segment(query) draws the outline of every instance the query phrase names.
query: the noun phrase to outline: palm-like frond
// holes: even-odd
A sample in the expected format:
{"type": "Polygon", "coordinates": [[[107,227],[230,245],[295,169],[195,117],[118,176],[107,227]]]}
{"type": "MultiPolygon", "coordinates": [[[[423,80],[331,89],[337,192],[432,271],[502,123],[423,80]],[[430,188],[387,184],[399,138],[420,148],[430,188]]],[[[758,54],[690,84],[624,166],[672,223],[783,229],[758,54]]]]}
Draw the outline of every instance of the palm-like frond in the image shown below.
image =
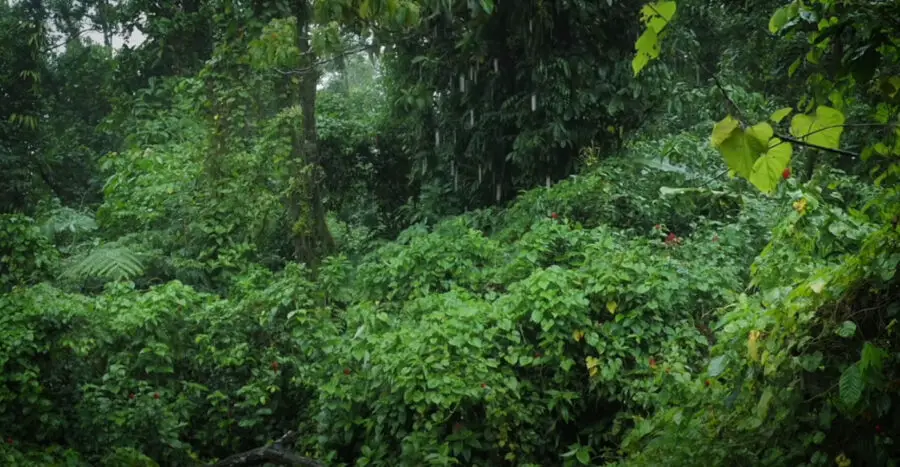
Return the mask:
{"type": "Polygon", "coordinates": [[[140,276],[144,271],[144,266],[138,254],[126,247],[118,246],[100,246],[91,250],[85,254],[64,272],[64,276],[75,279],[84,279],[95,278],[113,280],[131,279],[140,276]]]}

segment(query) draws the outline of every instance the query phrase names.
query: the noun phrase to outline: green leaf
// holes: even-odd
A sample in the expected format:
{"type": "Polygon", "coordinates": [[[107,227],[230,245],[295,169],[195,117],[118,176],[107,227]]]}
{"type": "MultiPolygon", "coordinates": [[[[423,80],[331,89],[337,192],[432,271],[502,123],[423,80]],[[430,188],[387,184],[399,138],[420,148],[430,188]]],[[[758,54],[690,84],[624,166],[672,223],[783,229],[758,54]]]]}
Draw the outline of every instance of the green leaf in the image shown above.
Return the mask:
{"type": "Polygon", "coordinates": [[[791,134],[795,137],[805,142],[832,149],[838,149],[845,119],[843,113],[830,107],[824,106],[819,106],[814,115],[799,114],[794,116],[791,123],[791,134]]]}
{"type": "Polygon", "coordinates": [[[635,43],[636,54],[632,62],[633,71],[635,76],[653,59],[658,58],[660,51],[660,47],[657,33],[648,27],[641,35],[635,43]]]}
{"type": "Polygon", "coordinates": [[[729,115],[722,120],[716,123],[713,130],[711,138],[712,144],[714,148],[719,148],[726,139],[730,138],[735,129],[740,128],[740,122],[729,115]]]}
{"type": "Polygon", "coordinates": [[[736,174],[744,178],[749,178],[752,172],[753,166],[758,153],[754,151],[750,144],[749,139],[744,132],[738,129],[727,139],[720,145],[719,149],[728,167],[736,174]]]}
{"type": "Polygon", "coordinates": [[[820,278],[810,283],[810,288],[814,293],[819,294],[823,291],[826,284],[826,283],[825,279],[820,278]]]}
{"type": "Polygon", "coordinates": [[[840,399],[842,403],[848,406],[854,406],[860,400],[864,385],[859,367],[855,363],[846,369],[841,376],[839,382],[839,389],[840,399]]]}
{"type": "Polygon", "coordinates": [[[851,321],[844,321],[834,332],[841,337],[849,338],[855,335],[857,328],[856,324],[851,321]]]}
{"type": "Polygon", "coordinates": [[[369,17],[370,11],[370,4],[369,6],[370,1],[368,0],[363,0],[360,2],[359,11],[359,16],[364,19],[369,17]]]}
{"type": "Polygon", "coordinates": [[[491,14],[493,12],[494,6],[494,1],[492,0],[480,0],[480,3],[482,8],[487,14],[491,14]]]}
{"type": "Polygon", "coordinates": [[[788,7],[782,7],[777,9],[770,19],[768,26],[770,33],[775,34],[779,32],[789,20],[788,7]]]}
{"type": "Polygon", "coordinates": [[[782,179],[782,174],[784,170],[790,163],[792,152],[792,145],[783,142],[777,138],[771,139],[771,147],[764,155],[757,159],[753,165],[749,181],[761,191],[768,194],[772,193],[782,179]]]}
{"type": "Polygon", "coordinates": [[[757,405],[756,410],[756,414],[760,419],[764,419],[767,417],[769,409],[773,396],[773,392],[771,387],[766,387],[757,405]]]}
{"type": "Polygon", "coordinates": [[[790,66],[788,72],[789,77],[793,77],[793,76],[799,68],[802,63],[802,57],[798,57],[790,66]]]}
{"type": "Polygon", "coordinates": [[[859,364],[861,371],[865,372],[869,370],[872,370],[880,373],[883,369],[883,359],[887,356],[886,352],[877,346],[870,343],[871,342],[866,342],[863,347],[859,364]]]}
{"type": "Polygon", "coordinates": [[[590,455],[587,449],[581,449],[577,451],[576,456],[577,460],[583,465],[589,465],[590,463],[590,455]]]}
{"type": "Polygon", "coordinates": [[[786,107],[775,111],[771,115],[769,119],[775,123],[780,123],[785,117],[791,113],[793,109],[790,107],[786,107]]]}
{"type": "Polygon", "coordinates": [[[772,126],[765,122],[761,122],[753,126],[746,131],[746,135],[751,138],[747,141],[755,153],[762,153],[768,150],[770,140],[774,133],[772,126]]]}
{"type": "Polygon", "coordinates": [[[709,376],[714,378],[717,377],[723,373],[726,367],[726,356],[722,355],[714,358],[709,362],[708,368],[708,372],[709,376]]]}
{"type": "Polygon", "coordinates": [[[645,5],[641,10],[641,21],[650,29],[659,34],[672,19],[676,11],[676,2],[672,1],[665,1],[645,5]]]}

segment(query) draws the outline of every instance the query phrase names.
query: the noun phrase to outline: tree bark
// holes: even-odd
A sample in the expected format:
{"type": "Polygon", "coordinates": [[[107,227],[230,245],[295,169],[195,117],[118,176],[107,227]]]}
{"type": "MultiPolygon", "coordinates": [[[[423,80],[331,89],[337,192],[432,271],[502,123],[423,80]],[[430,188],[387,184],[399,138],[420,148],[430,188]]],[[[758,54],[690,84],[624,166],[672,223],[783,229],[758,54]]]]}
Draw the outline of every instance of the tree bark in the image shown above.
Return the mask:
{"type": "MultiPolygon", "coordinates": [[[[319,258],[331,252],[334,248],[334,242],[327,225],[320,187],[320,167],[317,141],[315,108],[319,70],[314,66],[308,66],[298,79],[294,90],[295,102],[299,104],[302,115],[302,132],[293,131],[292,140],[292,148],[293,176],[297,185],[291,189],[289,213],[291,219],[295,259],[314,265],[319,258]]],[[[295,3],[294,12],[297,21],[295,40],[301,55],[302,65],[313,65],[317,59],[310,47],[309,28],[312,18],[311,6],[308,1],[295,3]]]]}

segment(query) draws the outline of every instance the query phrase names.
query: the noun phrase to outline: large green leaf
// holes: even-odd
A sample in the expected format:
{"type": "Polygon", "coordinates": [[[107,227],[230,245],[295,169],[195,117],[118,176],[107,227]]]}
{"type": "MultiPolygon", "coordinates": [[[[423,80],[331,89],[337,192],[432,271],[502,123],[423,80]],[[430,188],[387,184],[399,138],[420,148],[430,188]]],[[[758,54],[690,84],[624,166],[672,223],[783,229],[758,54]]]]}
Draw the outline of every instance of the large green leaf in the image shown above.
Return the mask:
{"type": "Polygon", "coordinates": [[[746,133],[749,138],[748,143],[755,153],[759,154],[767,151],[774,132],[771,126],[765,122],[761,122],[748,129],[746,133]]]}
{"type": "Polygon", "coordinates": [[[788,6],[777,9],[770,19],[768,26],[769,31],[773,34],[775,34],[779,32],[789,20],[788,6]]]}
{"type": "Polygon", "coordinates": [[[642,22],[646,24],[648,29],[654,30],[657,34],[661,32],[673,17],[676,11],[676,2],[672,1],[663,1],[645,5],[641,10],[642,18],[642,22]]]}
{"type": "Polygon", "coordinates": [[[757,153],[750,145],[750,138],[741,129],[736,129],[731,135],[720,144],[718,148],[722,155],[728,167],[736,174],[744,178],[749,178],[752,172],[753,165],[756,159],[757,153]]]}
{"type": "Polygon", "coordinates": [[[660,47],[657,33],[653,29],[647,28],[638,39],[635,44],[636,54],[632,62],[633,71],[635,76],[648,64],[650,60],[658,57],[660,52],[660,47]]]}
{"type": "Polygon", "coordinates": [[[740,122],[729,115],[715,124],[711,137],[711,141],[714,148],[719,148],[723,142],[731,136],[735,129],[740,128],[740,122]]]}
{"type": "Polygon", "coordinates": [[[792,146],[776,138],[770,140],[770,148],[764,155],[757,159],[753,165],[749,181],[761,191],[768,194],[774,191],[781,179],[784,169],[787,168],[790,162],[792,153],[792,146]]]}
{"type": "Polygon", "coordinates": [[[641,10],[641,21],[647,27],[635,43],[635,47],[636,53],[632,61],[632,66],[635,77],[652,60],[659,57],[660,51],[660,34],[674,15],[676,10],[676,3],[673,1],[663,1],[659,2],[646,4],[641,10]]]}
{"type": "Polygon", "coordinates": [[[806,142],[827,148],[836,149],[839,147],[840,137],[842,133],[845,117],[843,113],[833,108],[825,106],[819,106],[813,115],[801,114],[794,116],[791,123],[791,133],[794,137],[806,142]]]}
{"type": "Polygon", "coordinates": [[[785,117],[791,113],[793,109],[790,107],[786,107],[775,111],[770,115],[770,120],[776,123],[780,123],[785,117]]]}
{"type": "Polygon", "coordinates": [[[727,361],[725,356],[724,355],[713,358],[709,363],[708,366],[708,372],[709,376],[715,378],[722,374],[726,368],[727,361]]]}
{"type": "Polygon", "coordinates": [[[855,363],[846,369],[841,376],[839,382],[839,389],[840,399],[842,403],[848,406],[854,406],[861,398],[864,385],[859,367],[855,363]]]}

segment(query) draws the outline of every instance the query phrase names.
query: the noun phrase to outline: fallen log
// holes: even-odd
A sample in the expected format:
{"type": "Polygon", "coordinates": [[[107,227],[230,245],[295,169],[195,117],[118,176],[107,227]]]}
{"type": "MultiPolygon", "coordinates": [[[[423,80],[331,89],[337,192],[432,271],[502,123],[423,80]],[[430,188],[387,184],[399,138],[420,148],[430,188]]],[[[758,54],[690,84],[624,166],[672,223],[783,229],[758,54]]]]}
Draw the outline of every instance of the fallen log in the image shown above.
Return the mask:
{"type": "Polygon", "coordinates": [[[230,456],[216,463],[210,465],[210,467],[238,467],[262,465],[266,463],[289,466],[320,467],[326,466],[316,460],[298,455],[288,449],[297,439],[299,435],[293,431],[289,431],[277,440],[273,444],[257,448],[230,456]]]}

